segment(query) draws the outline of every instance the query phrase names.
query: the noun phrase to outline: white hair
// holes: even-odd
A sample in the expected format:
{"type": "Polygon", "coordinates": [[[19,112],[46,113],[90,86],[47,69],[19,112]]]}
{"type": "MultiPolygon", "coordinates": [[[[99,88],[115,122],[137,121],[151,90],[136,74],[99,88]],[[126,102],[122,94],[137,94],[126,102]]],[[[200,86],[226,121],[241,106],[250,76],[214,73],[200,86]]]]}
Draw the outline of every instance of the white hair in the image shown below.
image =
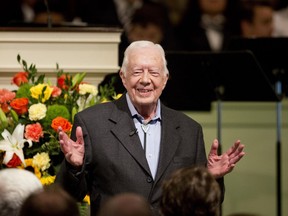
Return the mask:
{"type": "Polygon", "coordinates": [[[142,40],[138,41],[135,41],[130,44],[126,49],[124,53],[124,56],[121,68],[121,70],[125,75],[129,61],[129,55],[133,50],[150,47],[155,47],[159,52],[163,61],[163,68],[165,73],[168,74],[169,74],[169,72],[167,66],[167,62],[165,56],[165,52],[163,48],[160,44],[156,44],[150,41],[142,40]]]}
{"type": "Polygon", "coordinates": [[[39,190],[43,190],[43,187],[39,179],[31,172],[23,169],[13,168],[8,168],[0,170],[0,216],[5,216],[9,215],[14,216],[18,215],[21,207],[25,199],[31,194],[39,190]]]}

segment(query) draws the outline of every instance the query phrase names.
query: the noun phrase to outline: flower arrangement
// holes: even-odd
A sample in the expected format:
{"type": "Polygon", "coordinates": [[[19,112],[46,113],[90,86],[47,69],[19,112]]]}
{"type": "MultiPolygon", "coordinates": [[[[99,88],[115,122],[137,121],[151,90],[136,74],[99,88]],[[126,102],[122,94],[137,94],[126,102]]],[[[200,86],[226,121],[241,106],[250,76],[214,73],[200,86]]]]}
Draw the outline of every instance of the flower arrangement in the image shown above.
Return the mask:
{"type": "Polygon", "coordinates": [[[101,103],[109,100],[118,98],[113,88],[113,83],[100,87],[100,93],[95,86],[83,81],[85,77],[86,73],[78,73],[73,76],[61,70],[56,63],[57,84],[53,84],[45,78],[45,74],[39,75],[35,64],[28,65],[18,54],[17,59],[24,72],[18,72],[13,78],[11,83],[18,86],[17,91],[12,91],[0,88],[0,168],[18,167],[32,170],[37,175],[44,185],[50,184],[54,181],[55,175],[63,157],[58,140],[57,130],[60,125],[64,131],[69,134],[73,124],[74,115],[78,112],[97,103],[101,103]]]}

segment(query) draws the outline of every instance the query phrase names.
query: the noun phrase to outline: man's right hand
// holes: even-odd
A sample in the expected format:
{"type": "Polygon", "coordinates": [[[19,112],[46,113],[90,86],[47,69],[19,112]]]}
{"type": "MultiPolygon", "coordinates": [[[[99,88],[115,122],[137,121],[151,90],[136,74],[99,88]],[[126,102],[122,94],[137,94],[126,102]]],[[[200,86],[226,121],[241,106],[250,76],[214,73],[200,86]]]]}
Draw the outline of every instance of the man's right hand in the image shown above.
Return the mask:
{"type": "Polygon", "coordinates": [[[58,128],[59,138],[59,140],[62,152],[63,152],[68,163],[70,163],[73,167],[78,168],[82,166],[83,165],[85,149],[82,129],[79,125],[76,129],[76,138],[77,138],[76,142],[75,142],[69,138],[69,136],[63,131],[61,127],[58,128]]]}

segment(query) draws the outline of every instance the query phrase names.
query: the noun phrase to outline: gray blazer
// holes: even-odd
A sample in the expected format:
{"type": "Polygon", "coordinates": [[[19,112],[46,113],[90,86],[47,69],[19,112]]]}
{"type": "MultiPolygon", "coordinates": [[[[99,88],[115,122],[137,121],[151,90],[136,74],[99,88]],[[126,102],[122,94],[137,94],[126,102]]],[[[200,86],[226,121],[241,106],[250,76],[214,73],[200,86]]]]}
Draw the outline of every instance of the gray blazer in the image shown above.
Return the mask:
{"type": "Polygon", "coordinates": [[[136,129],[128,107],[125,94],[120,99],[112,102],[100,104],[86,109],[75,116],[71,138],[75,140],[75,130],[78,125],[82,127],[85,143],[85,164],[81,171],[77,171],[70,167],[68,163],[64,161],[56,177],[56,181],[66,188],[73,196],[80,200],[88,193],[91,195],[91,215],[95,215],[102,201],[112,195],[123,192],[134,192],[142,195],[147,198],[157,215],[159,201],[161,196],[161,183],[166,178],[174,171],[180,168],[193,165],[206,165],[207,162],[203,137],[202,128],[198,123],[182,113],[171,109],[161,104],[161,112],[162,122],[160,152],[158,167],[155,179],[152,178],[146,158],[137,133],[133,133],[136,129]]]}

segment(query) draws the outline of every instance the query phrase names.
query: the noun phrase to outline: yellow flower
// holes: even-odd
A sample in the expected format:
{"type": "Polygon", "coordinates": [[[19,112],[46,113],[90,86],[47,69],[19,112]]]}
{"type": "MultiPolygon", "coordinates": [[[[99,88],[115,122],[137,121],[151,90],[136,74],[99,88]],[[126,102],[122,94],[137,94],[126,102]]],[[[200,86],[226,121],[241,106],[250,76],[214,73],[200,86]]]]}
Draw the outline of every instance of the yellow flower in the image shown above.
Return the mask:
{"type": "Polygon", "coordinates": [[[49,99],[52,93],[53,89],[54,88],[52,88],[47,84],[39,84],[30,88],[31,96],[36,99],[41,99],[42,104],[43,103],[49,99]],[[43,89],[45,88],[45,90],[43,89]],[[43,91],[44,90],[44,93],[43,91]]]}
{"type": "Polygon", "coordinates": [[[41,178],[40,179],[40,180],[43,186],[44,185],[49,185],[53,183],[54,183],[56,176],[46,176],[41,178]]]}
{"type": "Polygon", "coordinates": [[[123,94],[117,94],[116,96],[112,96],[113,99],[115,100],[119,99],[122,95],[123,94]]]}
{"type": "Polygon", "coordinates": [[[88,195],[86,195],[83,200],[84,202],[88,203],[89,206],[90,204],[90,196],[88,195]]]}
{"type": "Polygon", "coordinates": [[[106,98],[102,98],[101,100],[101,104],[102,103],[110,102],[110,100],[106,98]]]}
{"type": "Polygon", "coordinates": [[[31,105],[28,111],[29,113],[29,119],[33,121],[41,120],[42,119],[46,116],[47,108],[44,104],[40,103],[36,104],[31,105]]]}
{"type": "Polygon", "coordinates": [[[27,168],[32,167],[34,171],[34,173],[37,177],[37,178],[41,179],[41,175],[42,176],[40,171],[39,168],[35,167],[33,164],[33,159],[31,158],[27,158],[29,159],[25,159],[25,161],[26,167],[24,165],[23,163],[19,168],[26,169],[24,168],[27,168]]]}
{"type": "Polygon", "coordinates": [[[97,89],[96,86],[88,84],[87,84],[83,83],[85,84],[80,84],[79,87],[79,94],[81,95],[90,94],[94,96],[96,96],[98,92],[97,93],[97,89]]]}
{"type": "Polygon", "coordinates": [[[34,155],[33,160],[33,166],[36,167],[42,171],[43,171],[47,170],[50,166],[50,159],[48,153],[44,152],[40,153],[36,153],[38,154],[34,155]]]}

